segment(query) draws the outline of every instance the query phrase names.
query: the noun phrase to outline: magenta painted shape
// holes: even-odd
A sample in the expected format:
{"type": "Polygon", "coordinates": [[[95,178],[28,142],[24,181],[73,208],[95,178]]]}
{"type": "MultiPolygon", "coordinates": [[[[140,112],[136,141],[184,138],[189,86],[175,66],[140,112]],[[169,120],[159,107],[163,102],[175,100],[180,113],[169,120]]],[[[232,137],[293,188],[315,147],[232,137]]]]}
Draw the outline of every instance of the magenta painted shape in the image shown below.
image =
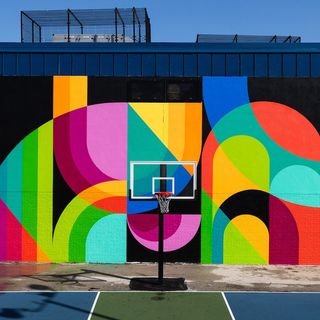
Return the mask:
{"type": "Polygon", "coordinates": [[[299,236],[297,226],[295,221],[290,211],[281,200],[275,197],[270,195],[269,202],[269,234],[270,238],[269,251],[269,264],[298,264],[299,260],[299,236]]]}
{"type": "Polygon", "coordinates": [[[92,161],[88,152],[87,145],[87,108],[82,108],[74,111],[70,113],[70,144],[73,158],[74,162],[82,176],[89,182],[91,186],[99,183],[108,181],[113,179],[103,173],[92,161]]]}
{"type": "Polygon", "coordinates": [[[7,256],[6,247],[7,241],[6,237],[7,231],[7,215],[8,209],[4,202],[0,199],[0,261],[6,261],[6,254],[7,256]]]}
{"type": "Polygon", "coordinates": [[[127,180],[127,146],[128,122],[127,118],[128,108],[128,103],[105,103],[103,104],[92,105],[87,108],[87,139],[88,151],[91,159],[102,172],[113,179],[123,180],[127,180]]]}
{"type": "MultiPolygon", "coordinates": [[[[158,214],[133,214],[128,216],[128,223],[132,232],[143,239],[150,241],[158,241],[158,214]]],[[[166,214],[164,221],[164,239],[166,239],[173,235],[177,230],[180,224],[181,220],[181,215],[177,214],[171,215],[166,214]]]]}
{"type": "Polygon", "coordinates": [[[54,150],[56,162],[61,173],[66,182],[75,193],[79,193],[87,188],[99,183],[112,180],[109,176],[105,175],[92,161],[89,155],[87,147],[87,107],[78,109],[54,119],[54,150]]]}
{"type": "Polygon", "coordinates": [[[65,181],[74,192],[78,193],[90,186],[90,183],[82,176],[74,162],[71,152],[70,143],[70,133],[69,126],[70,119],[69,114],[65,114],[55,119],[54,120],[54,153],[56,162],[60,172],[63,177],[65,181]]]}
{"type": "MultiPolygon", "coordinates": [[[[197,232],[200,225],[201,215],[183,214],[165,214],[164,221],[164,251],[167,252],[173,251],[181,248],[191,241],[197,232]]],[[[128,215],[128,225],[132,234],[137,241],[147,248],[156,251],[158,250],[158,218],[157,214],[136,214],[132,215],[128,215]]]]}

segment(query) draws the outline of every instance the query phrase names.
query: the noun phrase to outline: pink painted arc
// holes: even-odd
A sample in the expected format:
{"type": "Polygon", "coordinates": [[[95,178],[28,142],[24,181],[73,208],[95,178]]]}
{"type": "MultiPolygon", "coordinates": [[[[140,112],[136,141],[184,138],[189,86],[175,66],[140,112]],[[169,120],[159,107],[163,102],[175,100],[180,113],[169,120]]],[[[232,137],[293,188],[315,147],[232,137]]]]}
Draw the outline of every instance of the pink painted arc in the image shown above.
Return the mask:
{"type": "MultiPolygon", "coordinates": [[[[99,183],[109,181],[113,179],[103,173],[93,162],[88,152],[87,145],[87,108],[83,108],[75,110],[69,113],[70,119],[70,145],[74,162],[85,179],[89,182],[91,186],[99,183]]],[[[104,150],[106,154],[110,150],[104,150]]]]}
{"type": "MultiPolygon", "coordinates": [[[[168,252],[176,250],[184,246],[192,240],[196,234],[199,228],[201,219],[201,215],[187,214],[181,214],[181,221],[177,230],[169,237],[164,239],[164,251],[168,252]]],[[[132,233],[136,240],[144,246],[151,250],[156,251],[158,250],[158,246],[157,235],[155,240],[149,240],[144,237],[140,236],[134,231],[129,223],[129,227],[132,233]]],[[[164,229],[170,226],[177,214],[166,214],[164,221],[164,229]]],[[[150,231],[157,234],[157,228],[150,231]]],[[[136,216],[135,214],[130,216],[136,216]]],[[[145,234],[142,235],[145,236],[145,234]]]]}
{"type": "Polygon", "coordinates": [[[92,105],[87,108],[87,140],[88,152],[93,162],[102,172],[108,176],[118,180],[126,180],[127,176],[127,130],[128,122],[127,118],[128,108],[128,103],[104,103],[102,104],[92,105]]]}

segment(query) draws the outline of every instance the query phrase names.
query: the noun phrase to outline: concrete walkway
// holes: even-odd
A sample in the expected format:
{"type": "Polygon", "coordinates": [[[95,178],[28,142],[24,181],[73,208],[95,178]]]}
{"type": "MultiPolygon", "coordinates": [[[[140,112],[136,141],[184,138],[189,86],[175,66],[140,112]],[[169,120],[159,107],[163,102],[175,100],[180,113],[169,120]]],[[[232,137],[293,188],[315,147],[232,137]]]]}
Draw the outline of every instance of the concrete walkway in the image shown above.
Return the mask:
{"type": "MultiPolygon", "coordinates": [[[[0,263],[0,291],[41,291],[45,290],[54,291],[124,291],[129,290],[129,282],[132,277],[157,277],[157,264],[149,263],[135,263],[119,265],[111,264],[43,264],[21,263],[0,263]]],[[[188,264],[166,264],[164,270],[165,277],[184,277],[190,291],[253,291],[320,292],[320,266],[262,265],[210,265],[188,264]]]]}

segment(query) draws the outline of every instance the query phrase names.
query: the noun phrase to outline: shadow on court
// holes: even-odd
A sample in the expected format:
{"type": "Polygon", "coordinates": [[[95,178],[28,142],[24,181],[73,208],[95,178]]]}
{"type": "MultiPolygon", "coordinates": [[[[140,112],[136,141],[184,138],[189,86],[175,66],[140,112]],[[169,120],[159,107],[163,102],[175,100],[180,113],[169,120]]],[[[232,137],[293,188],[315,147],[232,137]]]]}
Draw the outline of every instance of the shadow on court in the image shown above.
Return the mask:
{"type": "MultiPolygon", "coordinates": [[[[0,308],[0,318],[3,319],[79,319],[87,319],[89,315],[95,298],[95,294],[91,293],[91,296],[85,293],[62,293],[46,291],[47,292],[37,292],[5,293],[4,297],[0,297],[1,305],[6,305],[6,308],[0,308]]],[[[94,311],[91,315],[99,319],[118,320],[118,318],[108,316],[94,311]]],[[[51,289],[50,288],[43,286],[43,290],[51,289]]]]}
{"type": "Polygon", "coordinates": [[[90,282],[103,281],[107,281],[107,278],[113,278],[126,280],[130,281],[132,278],[120,275],[108,273],[103,272],[95,270],[82,269],[78,271],[80,272],[60,274],[55,273],[49,274],[34,275],[24,276],[26,277],[48,283],[57,282],[61,284],[65,284],[74,285],[79,284],[83,282],[90,282]]]}

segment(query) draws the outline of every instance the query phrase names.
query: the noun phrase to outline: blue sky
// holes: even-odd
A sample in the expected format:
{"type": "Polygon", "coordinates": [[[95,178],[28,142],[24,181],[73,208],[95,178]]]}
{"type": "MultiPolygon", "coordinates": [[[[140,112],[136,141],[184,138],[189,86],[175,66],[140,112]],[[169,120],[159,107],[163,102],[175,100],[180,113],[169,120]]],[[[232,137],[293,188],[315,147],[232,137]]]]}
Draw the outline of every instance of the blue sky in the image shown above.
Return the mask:
{"type": "Polygon", "coordinates": [[[300,35],[303,42],[320,42],[320,0],[188,0],[103,0],[0,0],[0,42],[20,42],[20,10],[49,9],[112,8],[117,7],[121,8],[132,7],[147,7],[152,25],[152,41],[157,42],[194,42],[198,33],[231,34],[284,35],[300,35]]]}

